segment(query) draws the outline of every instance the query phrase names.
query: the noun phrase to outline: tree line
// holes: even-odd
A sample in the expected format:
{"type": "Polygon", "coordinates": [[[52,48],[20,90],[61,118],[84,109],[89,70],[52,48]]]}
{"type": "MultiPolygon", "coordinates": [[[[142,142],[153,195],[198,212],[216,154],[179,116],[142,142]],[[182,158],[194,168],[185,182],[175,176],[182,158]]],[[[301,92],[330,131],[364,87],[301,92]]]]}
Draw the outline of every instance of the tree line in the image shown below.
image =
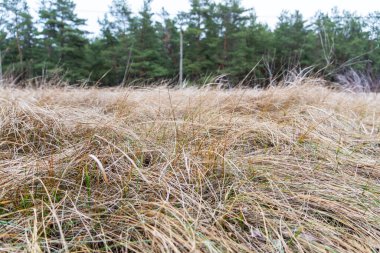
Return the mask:
{"type": "Polygon", "coordinates": [[[143,8],[135,15],[125,0],[113,0],[108,12],[99,21],[101,29],[96,37],[91,37],[85,29],[86,20],[79,18],[75,12],[75,3],[70,0],[43,0],[38,11],[38,19],[32,16],[26,0],[3,0],[0,4],[0,47],[3,75],[18,82],[42,77],[47,79],[59,76],[72,83],[82,82],[100,85],[112,85],[132,83],[136,81],[153,82],[159,80],[178,80],[179,69],[180,33],[183,33],[183,70],[185,79],[201,82],[210,77],[222,75],[232,81],[244,81],[248,84],[264,84],[284,76],[288,70],[310,68],[310,72],[316,72],[332,80],[337,74],[352,69],[378,80],[380,73],[380,12],[373,12],[366,16],[358,16],[354,13],[334,9],[329,13],[318,12],[311,20],[305,20],[300,12],[284,12],[279,16],[276,26],[272,29],[266,24],[258,22],[254,9],[245,9],[238,0],[225,0],[219,3],[209,0],[190,0],[190,10],[171,16],[163,9],[159,14],[154,14],[151,9],[151,0],[144,0],[143,8]]]}

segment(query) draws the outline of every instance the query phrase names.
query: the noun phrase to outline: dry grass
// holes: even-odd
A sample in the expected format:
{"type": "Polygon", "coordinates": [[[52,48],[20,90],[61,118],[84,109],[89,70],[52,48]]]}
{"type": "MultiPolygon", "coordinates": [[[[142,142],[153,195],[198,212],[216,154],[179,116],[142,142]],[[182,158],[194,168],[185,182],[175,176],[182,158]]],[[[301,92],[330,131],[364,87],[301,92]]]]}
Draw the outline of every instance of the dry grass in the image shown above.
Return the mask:
{"type": "Polygon", "coordinates": [[[191,88],[180,90],[158,88],[142,90],[120,89],[72,89],[66,88],[18,89],[2,88],[0,97],[0,252],[280,252],[380,252],[380,96],[373,94],[355,94],[331,90],[314,84],[319,80],[301,80],[292,86],[265,90],[220,90],[191,88]]]}

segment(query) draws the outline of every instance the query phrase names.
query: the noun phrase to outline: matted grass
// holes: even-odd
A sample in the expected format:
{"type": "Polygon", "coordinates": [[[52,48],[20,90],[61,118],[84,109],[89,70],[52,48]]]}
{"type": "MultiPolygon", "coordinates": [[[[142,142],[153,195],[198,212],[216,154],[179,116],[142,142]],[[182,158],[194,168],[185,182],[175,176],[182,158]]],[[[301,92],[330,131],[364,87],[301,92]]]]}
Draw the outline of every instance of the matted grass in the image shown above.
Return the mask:
{"type": "Polygon", "coordinates": [[[2,88],[0,93],[0,252],[270,252],[380,252],[380,97],[375,94],[357,94],[329,89],[318,85],[318,80],[298,80],[293,85],[265,90],[168,89],[163,87],[148,89],[81,89],[59,88],[22,89],[2,88]]]}

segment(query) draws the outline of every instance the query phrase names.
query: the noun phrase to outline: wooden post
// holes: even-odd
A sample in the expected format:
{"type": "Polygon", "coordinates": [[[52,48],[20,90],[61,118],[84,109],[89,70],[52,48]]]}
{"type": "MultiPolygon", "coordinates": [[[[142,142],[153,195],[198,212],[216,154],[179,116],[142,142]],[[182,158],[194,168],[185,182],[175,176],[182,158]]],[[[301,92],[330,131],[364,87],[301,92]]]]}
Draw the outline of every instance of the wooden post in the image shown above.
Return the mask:
{"type": "Polygon", "coordinates": [[[181,28],[180,35],[180,54],[179,71],[179,83],[182,88],[183,84],[183,33],[181,28]]]}

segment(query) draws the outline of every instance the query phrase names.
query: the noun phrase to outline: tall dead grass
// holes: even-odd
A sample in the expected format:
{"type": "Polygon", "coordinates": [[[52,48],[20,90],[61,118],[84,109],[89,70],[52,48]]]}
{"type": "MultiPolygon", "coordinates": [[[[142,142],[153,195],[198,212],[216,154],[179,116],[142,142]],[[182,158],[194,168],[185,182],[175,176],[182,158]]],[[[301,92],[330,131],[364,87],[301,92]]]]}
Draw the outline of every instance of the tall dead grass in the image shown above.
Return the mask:
{"type": "Polygon", "coordinates": [[[280,252],[378,252],[380,247],[380,98],[374,94],[356,94],[333,90],[317,85],[318,81],[304,79],[286,87],[271,88],[267,90],[165,89],[81,89],[59,88],[21,89],[2,88],[0,96],[0,252],[280,252]]]}

